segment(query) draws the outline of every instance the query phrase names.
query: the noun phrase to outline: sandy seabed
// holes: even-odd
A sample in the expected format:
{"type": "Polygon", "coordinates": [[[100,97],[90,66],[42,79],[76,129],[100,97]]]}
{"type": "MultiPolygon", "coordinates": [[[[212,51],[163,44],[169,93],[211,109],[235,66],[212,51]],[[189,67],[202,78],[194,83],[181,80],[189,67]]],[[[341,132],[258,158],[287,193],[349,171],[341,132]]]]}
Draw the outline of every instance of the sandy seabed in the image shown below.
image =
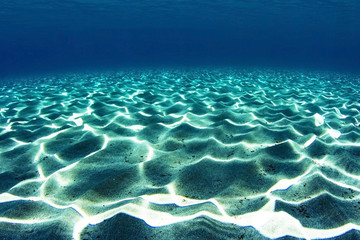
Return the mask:
{"type": "Polygon", "coordinates": [[[360,239],[360,77],[336,73],[263,70],[147,70],[55,75],[2,83],[0,89],[0,239],[276,239],[360,239]]]}

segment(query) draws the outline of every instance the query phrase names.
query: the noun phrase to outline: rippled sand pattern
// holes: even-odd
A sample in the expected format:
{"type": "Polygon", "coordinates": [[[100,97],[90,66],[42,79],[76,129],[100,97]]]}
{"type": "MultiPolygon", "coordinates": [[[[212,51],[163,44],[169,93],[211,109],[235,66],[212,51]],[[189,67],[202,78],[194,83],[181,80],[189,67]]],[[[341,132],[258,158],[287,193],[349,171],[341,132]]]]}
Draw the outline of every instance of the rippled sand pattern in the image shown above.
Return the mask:
{"type": "Polygon", "coordinates": [[[0,239],[270,239],[305,239],[324,238],[353,239],[360,238],[360,106],[359,78],[329,73],[298,73],[282,71],[135,71],[93,74],[78,74],[40,78],[16,83],[3,84],[0,88],[0,239]]]}

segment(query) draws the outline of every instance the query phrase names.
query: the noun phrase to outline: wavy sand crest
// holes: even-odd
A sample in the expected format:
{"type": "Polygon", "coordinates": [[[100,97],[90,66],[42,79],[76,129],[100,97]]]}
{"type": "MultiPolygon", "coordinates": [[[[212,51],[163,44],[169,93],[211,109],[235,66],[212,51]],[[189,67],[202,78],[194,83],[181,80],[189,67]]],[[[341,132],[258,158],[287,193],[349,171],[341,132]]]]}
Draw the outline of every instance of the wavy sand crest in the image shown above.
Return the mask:
{"type": "Polygon", "coordinates": [[[0,88],[0,239],[259,239],[303,239],[326,238],[351,239],[360,238],[360,128],[359,77],[328,73],[303,73],[287,71],[255,70],[223,70],[165,71],[127,71],[112,73],[75,74],[45,77],[12,83],[4,83],[0,88]]]}

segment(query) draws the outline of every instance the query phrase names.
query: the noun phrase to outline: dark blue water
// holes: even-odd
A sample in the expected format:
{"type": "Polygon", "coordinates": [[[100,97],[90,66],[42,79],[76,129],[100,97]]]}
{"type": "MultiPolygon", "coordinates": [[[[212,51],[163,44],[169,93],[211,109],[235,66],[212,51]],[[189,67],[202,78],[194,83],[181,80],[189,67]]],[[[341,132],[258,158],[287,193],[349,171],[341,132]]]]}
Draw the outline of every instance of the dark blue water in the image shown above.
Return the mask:
{"type": "Polygon", "coordinates": [[[355,0],[342,1],[338,0],[302,1],[298,0],[282,1],[252,1],[248,0],[236,1],[227,0],[223,1],[123,1],[107,0],[103,1],[81,0],[48,1],[40,0],[34,1],[4,0],[0,2],[0,76],[4,76],[51,71],[63,71],[83,69],[102,69],[135,66],[211,66],[215,65],[228,66],[276,66],[338,70],[356,70],[360,68],[360,2],[355,0]]]}

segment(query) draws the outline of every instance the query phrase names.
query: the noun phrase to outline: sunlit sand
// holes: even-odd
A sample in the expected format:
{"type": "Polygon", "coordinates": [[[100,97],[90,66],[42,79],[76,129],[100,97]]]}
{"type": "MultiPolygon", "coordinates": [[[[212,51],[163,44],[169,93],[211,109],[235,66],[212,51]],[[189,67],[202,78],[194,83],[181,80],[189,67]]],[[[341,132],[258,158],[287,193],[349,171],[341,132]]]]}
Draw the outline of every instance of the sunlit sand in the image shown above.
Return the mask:
{"type": "Polygon", "coordinates": [[[270,239],[288,236],[301,239],[330,238],[344,234],[350,239],[360,238],[360,77],[330,73],[300,72],[266,70],[219,70],[169,71],[127,71],[49,76],[4,83],[0,87],[0,238],[9,239],[65,239],[206,239],[270,239]]]}

